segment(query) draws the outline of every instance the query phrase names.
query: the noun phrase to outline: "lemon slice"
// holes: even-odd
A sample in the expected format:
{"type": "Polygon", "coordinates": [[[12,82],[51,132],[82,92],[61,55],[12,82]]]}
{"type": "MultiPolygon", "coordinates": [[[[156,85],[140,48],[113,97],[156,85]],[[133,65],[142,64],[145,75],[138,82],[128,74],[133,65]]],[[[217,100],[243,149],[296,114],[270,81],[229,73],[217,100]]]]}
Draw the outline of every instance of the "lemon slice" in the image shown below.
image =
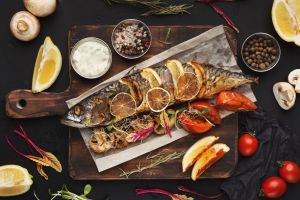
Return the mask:
{"type": "Polygon", "coordinates": [[[169,60],[168,62],[167,60],[166,66],[169,70],[172,76],[173,81],[174,85],[174,95],[176,96],[177,89],[177,85],[178,79],[183,73],[184,75],[184,70],[182,64],[177,60],[169,60]]]}
{"type": "Polygon", "coordinates": [[[122,119],[130,116],[136,113],[136,103],[134,99],[130,94],[126,93],[119,93],[113,98],[110,107],[110,113],[118,119],[122,119]]]}
{"type": "Polygon", "coordinates": [[[162,82],[159,76],[156,71],[150,68],[146,68],[142,70],[141,75],[143,78],[149,81],[151,88],[157,87],[161,86],[162,82]]]}
{"type": "Polygon", "coordinates": [[[294,42],[296,45],[300,46],[300,0],[288,0],[290,1],[282,0],[276,0],[273,2],[272,13],[272,19],[274,27],[276,31],[282,39],[288,42],[294,42]]]}
{"type": "Polygon", "coordinates": [[[0,197],[14,196],[22,194],[27,192],[32,184],[33,183],[31,175],[28,173],[27,169],[24,168],[20,166],[14,165],[3,165],[5,166],[0,166],[0,197]]]}
{"type": "Polygon", "coordinates": [[[177,87],[177,95],[175,96],[177,100],[186,101],[188,101],[194,99],[198,94],[200,90],[200,86],[201,88],[199,81],[197,77],[194,73],[188,72],[187,72],[183,74],[178,78],[177,87]]]}
{"type": "Polygon", "coordinates": [[[47,36],[45,40],[43,45],[40,47],[36,60],[33,77],[32,84],[32,91],[33,93],[37,93],[43,91],[47,89],[54,83],[58,76],[60,72],[62,65],[62,57],[60,51],[56,45],[52,42],[51,38],[47,36]]]}
{"type": "Polygon", "coordinates": [[[162,88],[157,87],[149,90],[146,95],[146,100],[149,107],[153,112],[160,112],[165,110],[168,106],[170,102],[170,96],[169,92],[162,88]]]}

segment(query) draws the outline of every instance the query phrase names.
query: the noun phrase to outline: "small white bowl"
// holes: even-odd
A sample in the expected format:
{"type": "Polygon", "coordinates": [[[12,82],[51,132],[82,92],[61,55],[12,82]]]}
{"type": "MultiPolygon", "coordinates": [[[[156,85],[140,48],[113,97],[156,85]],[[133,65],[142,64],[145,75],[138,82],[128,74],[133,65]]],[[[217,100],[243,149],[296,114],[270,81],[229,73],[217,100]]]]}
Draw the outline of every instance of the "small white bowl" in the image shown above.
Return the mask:
{"type": "Polygon", "coordinates": [[[110,69],[112,62],[112,53],[110,47],[102,40],[98,38],[94,37],[87,37],[77,42],[74,46],[71,52],[70,56],[70,60],[72,67],[77,74],[84,78],[90,79],[94,79],[98,78],[102,76],[110,69]],[[101,73],[95,74],[94,74],[91,76],[87,76],[81,73],[80,72],[77,68],[76,63],[74,63],[73,59],[75,51],[77,50],[79,46],[86,42],[96,42],[103,45],[108,48],[109,54],[109,60],[107,66],[105,66],[105,71],[104,69],[101,73]]]}

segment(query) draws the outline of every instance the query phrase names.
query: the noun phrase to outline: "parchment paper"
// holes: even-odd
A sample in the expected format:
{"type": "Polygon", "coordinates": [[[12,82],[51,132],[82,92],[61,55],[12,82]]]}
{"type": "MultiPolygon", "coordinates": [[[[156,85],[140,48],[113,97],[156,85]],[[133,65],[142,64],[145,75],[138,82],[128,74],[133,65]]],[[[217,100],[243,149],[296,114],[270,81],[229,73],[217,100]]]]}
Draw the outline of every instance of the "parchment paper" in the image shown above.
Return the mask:
{"type": "MultiPolygon", "coordinates": [[[[123,71],[100,84],[91,89],[74,99],[67,101],[69,108],[80,102],[82,100],[100,90],[113,81],[118,80],[129,72],[132,73],[143,68],[163,64],[168,59],[177,59],[184,63],[192,60],[196,60],[202,63],[209,63],[217,67],[219,67],[233,71],[241,71],[237,64],[236,60],[227,40],[224,28],[222,25],[211,29],[204,33],[173,47],[134,66],[123,71]]],[[[172,130],[172,139],[167,135],[160,136],[154,135],[148,138],[142,143],[136,142],[138,143],[131,144],[126,148],[118,150],[111,150],[106,153],[96,154],[90,150],[90,152],[99,172],[106,170],[133,159],[137,157],[173,142],[187,135],[187,133],[183,130],[172,130]]],[[[244,86],[238,89],[253,101],[256,101],[256,99],[250,87],[251,86],[244,86]]],[[[92,133],[91,129],[81,129],[80,132],[86,144],[92,133]]],[[[221,112],[222,119],[232,113],[230,112],[221,112]]]]}

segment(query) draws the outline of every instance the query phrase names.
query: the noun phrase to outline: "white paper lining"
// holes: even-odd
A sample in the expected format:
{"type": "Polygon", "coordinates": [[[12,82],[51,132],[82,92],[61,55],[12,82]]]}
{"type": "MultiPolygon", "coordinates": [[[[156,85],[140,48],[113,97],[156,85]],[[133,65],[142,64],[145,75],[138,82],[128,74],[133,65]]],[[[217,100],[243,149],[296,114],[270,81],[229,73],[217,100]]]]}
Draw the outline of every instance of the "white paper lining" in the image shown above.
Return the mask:
{"type": "MultiPolygon", "coordinates": [[[[127,74],[146,67],[159,65],[171,58],[180,60],[182,62],[187,62],[192,60],[196,60],[202,63],[209,63],[215,66],[237,72],[241,71],[237,64],[236,60],[227,40],[224,28],[222,25],[211,29],[204,33],[171,48],[136,65],[123,71],[98,85],[89,90],[78,97],[67,101],[67,104],[69,108],[75,105],[87,97],[93,94],[103,88],[112,81],[120,80],[119,79],[127,74]],[[130,70],[134,67],[134,70],[130,70]]],[[[148,138],[142,143],[138,143],[131,144],[126,148],[117,150],[117,149],[108,151],[107,153],[97,154],[91,151],[90,152],[96,164],[98,171],[101,172],[133,159],[137,157],[173,142],[187,135],[186,131],[180,130],[172,130],[172,139],[168,135],[160,136],[154,135],[148,138]]],[[[256,99],[250,87],[251,86],[244,86],[238,89],[240,91],[245,95],[249,97],[252,101],[256,101],[256,99]]],[[[81,129],[80,132],[86,144],[92,133],[91,129],[81,129]]],[[[222,118],[231,114],[231,112],[221,112],[222,118]]]]}

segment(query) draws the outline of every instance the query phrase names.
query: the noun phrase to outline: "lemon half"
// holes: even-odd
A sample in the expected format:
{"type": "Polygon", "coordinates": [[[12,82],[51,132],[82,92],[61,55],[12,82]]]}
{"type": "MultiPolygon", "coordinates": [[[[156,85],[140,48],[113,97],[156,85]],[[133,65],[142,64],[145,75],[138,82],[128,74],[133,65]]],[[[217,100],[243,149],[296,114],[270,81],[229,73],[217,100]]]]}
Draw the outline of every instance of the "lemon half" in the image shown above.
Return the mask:
{"type": "Polygon", "coordinates": [[[57,46],[52,42],[51,38],[47,36],[42,46],[40,47],[36,60],[34,71],[32,83],[32,91],[33,93],[37,93],[43,91],[47,89],[54,83],[58,76],[61,70],[62,64],[62,58],[61,53],[57,46]]]}
{"type": "Polygon", "coordinates": [[[33,182],[32,177],[26,169],[20,166],[16,165],[3,165],[5,166],[0,166],[0,197],[14,196],[22,194],[28,191],[33,182]]]}
{"type": "Polygon", "coordinates": [[[284,40],[288,42],[293,42],[297,45],[300,46],[300,0],[274,0],[272,10],[272,19],[274,27],[279,36],[284,40]]]}

